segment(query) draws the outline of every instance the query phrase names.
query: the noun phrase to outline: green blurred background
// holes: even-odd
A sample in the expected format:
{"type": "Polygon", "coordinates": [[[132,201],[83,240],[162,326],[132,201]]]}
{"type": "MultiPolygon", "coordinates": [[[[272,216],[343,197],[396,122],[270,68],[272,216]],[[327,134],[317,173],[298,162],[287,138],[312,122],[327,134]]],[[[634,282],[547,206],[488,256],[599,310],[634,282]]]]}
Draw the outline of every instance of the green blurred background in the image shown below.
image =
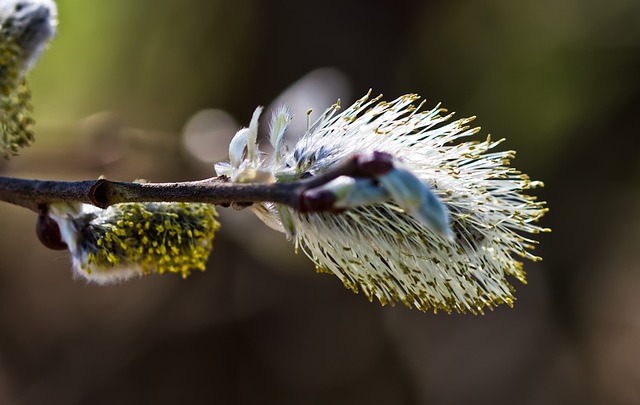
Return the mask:
{"type": "Polygon", "coordinates": [[[547,185],[536,194],[552,208],[542,223],[555,231],[540,237],[542,263],[525,263],[529,284],[517,286],[516,308],[500,308],[484,316],[427,314],[401,307],[382,307],[344,289],[336,277],[315,274],[312,264],[281,237],[244,212],[222,210],[222,226],[207,271],[183,280],[175,276],[149,277],[108,288],[72,279],[67,254],[44,249],[34,237],[34,213],[4,204],[0,206],[0,404],[276,403],[281,404],[562,404],[640,404],[640,132],[640,3],[636,0],[341,1],[107,0],[59,0],[59,33],[31,75],[38,141],[13,161],[0,163],[2,175],[56,179],[89,179],[101,175],[120,180],[178,181],[213,176],[212,161],[226,159],[226,144],[236,130],[249,122],[254,107],[285,99],[304,117],[305,102],[322,108],[339,96],[347,104],[371,88],[391,99],[410,91],[426,96],[429,107],[441,102],[460,117],[477,115],[484,134],[508,138],[503,147],[519,151],[513,165],[547,185]]]}

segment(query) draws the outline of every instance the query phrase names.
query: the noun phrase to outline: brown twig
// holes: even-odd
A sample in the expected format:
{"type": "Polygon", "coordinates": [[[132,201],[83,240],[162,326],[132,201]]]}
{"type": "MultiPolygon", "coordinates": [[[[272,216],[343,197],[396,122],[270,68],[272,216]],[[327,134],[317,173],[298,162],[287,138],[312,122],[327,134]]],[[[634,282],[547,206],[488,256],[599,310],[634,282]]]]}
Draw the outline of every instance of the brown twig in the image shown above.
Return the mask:
{"type": "Polygon", "coordinates": [[[372,177],[391,168],[392,163],[389,155],[379,152],[353,155],[320,175],[293,182],[268,184],[256,183],[243,184],[231,183],[223,176],[197,181],[169,183],[132,183],[111,181],[105,179],[70,182],[13,178],[0,176],[0,200],[41,213],[42,208],[53,202],[82,202],[104,208],[117,203],[132,202],[196,202],[223,205],[237,204],[239,206],[262,202],[273,202],[287,205],[299,210],[305,206],[304,192],[313,188],[318,187],[342,175],[348,175],[356,177],[372,177]]]}
{"type": "Polygon", "coordinates": [[[104,208],[117,203],[132,202],[196,202],[226,205],[234,203],[271,201],[290,205],[294,205],[296,183],[276,184],[236,184],[227,182],[223,176],[200,181],[169,183],[132,183],[111,181],[106,179],[79,181],[75,182],[38,180],[0,177],[0,200],[39,212],[39,207],[55,202],[66,201],[73,201],[91,204],[104,208]]]}

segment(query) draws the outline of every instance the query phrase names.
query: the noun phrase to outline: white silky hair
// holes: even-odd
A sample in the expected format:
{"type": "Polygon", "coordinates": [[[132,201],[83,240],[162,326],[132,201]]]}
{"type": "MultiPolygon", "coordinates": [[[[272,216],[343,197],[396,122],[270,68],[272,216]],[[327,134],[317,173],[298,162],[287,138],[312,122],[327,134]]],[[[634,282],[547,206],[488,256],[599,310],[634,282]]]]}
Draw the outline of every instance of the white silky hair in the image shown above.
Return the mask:
{"type": "MultiPolygon", "coordinates": [[[[438,105],[430,110],[420,111],[416,95],[406,95],[388,103],[367,95],[342,111],[338,103],[329,109],[292,145],[283,145],[279,133],[270,137],[274,151],[272,158],[256,159],[255,155],[245,157],[252,162],[250,172],[246,170],[247,164],[218,164],[215,169],[224,168],[231,177],[258,182],[257,173],[270,173],[270,181],[286,182],[320,174],[356,153],[385,152],[397,159],[405,172],[398,172],[387,187],[391,200],[354,207],[342,213],[311,212],[303,213],[282,205],[267,203],[253,206],[253,210],[268,225],[283,232],[315,263],[317,270],[334,274],[350,289],[363,292],[370,299],[377,298],[382,304],[398,302],[423,310],[427,309],[479,313],[500,304],[513,305],[513,288],[505,277],[510,274],[524,283],[525,275],[521,264],[514,256],[540,260],[530,252],[537,242],[520,234],[549,231],[534,223],[547,211],[542,203],[525,194],[526,190],[542,185],[509,166],[513,151],[490,151],[503,141],[465,141],[480,130],[468,126],[474,117],[450,121],[452,115],[438,105]],[[428,227],[429,215],[440,215],[432,207],[444,209],[451,217],[449,233],[428,227]],[[418,185],[434,195],[426,198],[415,191],[418,185]],[[408,191],[393,185],[410,185],[408,191]]],[[[275,114],[287,114],[286,110],[278,110],[275,114]]]]}

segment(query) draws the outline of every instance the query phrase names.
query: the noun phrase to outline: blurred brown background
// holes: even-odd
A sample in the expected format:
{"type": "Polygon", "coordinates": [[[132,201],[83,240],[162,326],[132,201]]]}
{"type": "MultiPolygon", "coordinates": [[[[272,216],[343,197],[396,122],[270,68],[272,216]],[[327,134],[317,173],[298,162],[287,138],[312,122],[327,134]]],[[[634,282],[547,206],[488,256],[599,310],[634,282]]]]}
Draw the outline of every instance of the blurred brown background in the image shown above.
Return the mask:
{"type": "Polygon", "coordinates": [[[389,99],[411,91],[427,97],[429,107],[440,101],[460,117],[477,115],[484,134],[508,138],[505,147],[519,151],[514,165],[547,185],[537,193],[552,209],[542,223],[555,231],[540,238],[541,263],[526,263],[529,285],[517,285],[516,308],[500,308],[484,316],[427,314],[401,307],[380,307],[344,289],[336,277],[315,274],[312,264],[275,233],[244,212],[222,210],[222,226],[207,271],[184,280],[174,276],[150,277],[106,288],[71,279],[67,254],[45,250],[35,239],[33,213],[0,204],[0,404],[276,403],[281,404],[640,404],[640,153],[638,149],[640,98],[640,3],[636,0],[341,1],[117,0],[59,0],[60,32],[31,75],[38,141],[15,160],[0,163],[2,175],[56,179],[88,179],[103,174],[112,179],[187,180],[213,176],[213,161],[226,159],[226,144],[236,129],[248,123],[254,107],[285,99],[301,117],[308,106],[326,107],[339,96],[348,104],[372,87],[389,99]]]}

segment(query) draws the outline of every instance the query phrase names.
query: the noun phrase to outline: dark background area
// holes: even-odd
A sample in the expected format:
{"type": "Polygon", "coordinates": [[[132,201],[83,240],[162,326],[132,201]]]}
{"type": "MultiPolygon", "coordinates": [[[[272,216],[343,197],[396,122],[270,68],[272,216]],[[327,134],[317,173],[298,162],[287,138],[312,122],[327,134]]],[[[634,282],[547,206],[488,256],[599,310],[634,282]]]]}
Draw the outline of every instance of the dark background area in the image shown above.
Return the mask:
{"type": "Polygon", "coordinates": [[[274,403],[281,404],[563,404],[640,404],[640,153],[638,148],[640,107],[640,2],[634,0],[410,1],[282,1],[59,0],[60,32],[31,75],[38,141],[13,161],[0,163],[2,175],[56,179],[90,179],[101,175],[120,180],[178,181],[213,176],[213,161],[226,159],[226,144],[235,131],[249,122],[254,107],[285,99],[302,118],[309,103],[326,107],[340,96],[346,105],[372,88],[389,100],[410,91],[421,94],[430,108],[439,102],[462,117],[476,115],[482,136],[507,137],[503,147],[519,151],[514,166],[547,185],[536,193],[551,209],[541,224],[554,229],[540,238],[541,263],[525,263],[529,284],[516,284],[517,303],[480,316],[422,313],[402,307],[382,307],[344,289],[337,278],[321,274],[279,234],[265,227],[248,212],[221,210],[221,225],[207,271],[190,277],[154,276],[104,288],[72,279],[67,254],[46,250],[34,237],[35,214],[6,204],[0,205],[0,404],[274,403]]]}

